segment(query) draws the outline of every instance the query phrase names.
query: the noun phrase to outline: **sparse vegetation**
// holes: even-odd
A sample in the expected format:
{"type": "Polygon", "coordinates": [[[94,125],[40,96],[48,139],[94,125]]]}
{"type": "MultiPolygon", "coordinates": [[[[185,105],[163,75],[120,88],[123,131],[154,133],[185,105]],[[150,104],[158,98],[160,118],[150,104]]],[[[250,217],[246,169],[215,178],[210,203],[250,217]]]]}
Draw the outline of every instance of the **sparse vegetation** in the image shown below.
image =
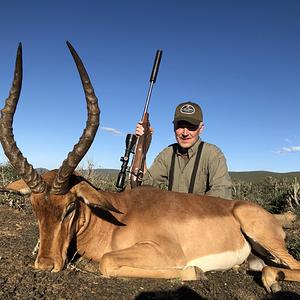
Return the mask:
{"type": "Polygon", "coordinates": [[[20,179],[20,177],[15,170],[12,165],[8,162],[4,163],[0,163],[0,183],[1,187],[2,187],[10,183],[20,179]]]}
{"type": "Polygon", "coordinates": [[[280,178],[268,177],[264,179],[252,182],[235,179],[232,180],[232,194],[234,199],[245,199],[253,202],[258,204],[264,208],[271,213],[281,213],[285,211],[290,210],[294,211],[295,213],[298,212],[299,202],[299,182],[296,176],[293,181],[286,178],[280,178]]]}
{"type": "MultiPolygon", "coordinates": [[[[96,163],[94,162],[92,158],[86,158],[86,163],[82,162],[78,168],[75,170],[77,171],[86,179],[90,182],[96,187],[103,190],[115,192],[118,192],[119,190],[116,186],[116,182],[117,178],[116,177],[109,174],[101,173],[96,171],[95,166],[96,168],[96,163]]],[[[124,187],[129,184],[128,179],[126,179],[124,187]]]]}
{"type": "MultiPolygon", "coordinates": [[[[17,173],[13,167],[9,162],[4,162],[6,163],[0,163],[0,187],[4,187],[10,183],[20,179],[20,177],[17,173]]],[[[23,205],[26,200],[24,197],[21,197],[13,194],[3,193],[5,194],[0,194],[0,205],[3,204],[9,205],[10,207],[15,208],[22,210],[23,205]]]]}
{"type": "Polygon", "coordinates": [[[298,236],[294,236],[287,241],[286,245],[289,252],[296,260],[300,261],[300,238],[298,236]]]}

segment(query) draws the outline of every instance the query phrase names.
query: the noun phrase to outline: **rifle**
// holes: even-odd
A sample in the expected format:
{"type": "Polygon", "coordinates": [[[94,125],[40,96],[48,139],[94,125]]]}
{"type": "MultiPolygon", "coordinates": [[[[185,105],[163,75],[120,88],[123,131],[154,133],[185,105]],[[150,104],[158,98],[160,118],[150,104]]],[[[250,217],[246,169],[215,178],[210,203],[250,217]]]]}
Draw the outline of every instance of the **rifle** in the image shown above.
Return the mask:
{"type": "Polygon", "coordinates": [[[162,50],[157,50],[155,59],[150,79],[150,85],[145,106],[142,117],[142,125],[144,128],[144,135],[137,137],[132,134],[128,134],[126,138],[126,144],[125,155],[120,159],[122,162],[121,170],[118,176],[116,187],[123,188],[126,175],[127,167],[129,160],[130,153],[134,153],[132,164],[129,176],[131,185],[131,188],[134,188],[141,184],[143,176],[144,163],[147,152],[151,142],[149,130],[150,125],[148,120],[149,116],[147,111],[152,91],[153,85],[156,81],[156,79],[159,67],[162,54],[162,50]]]}

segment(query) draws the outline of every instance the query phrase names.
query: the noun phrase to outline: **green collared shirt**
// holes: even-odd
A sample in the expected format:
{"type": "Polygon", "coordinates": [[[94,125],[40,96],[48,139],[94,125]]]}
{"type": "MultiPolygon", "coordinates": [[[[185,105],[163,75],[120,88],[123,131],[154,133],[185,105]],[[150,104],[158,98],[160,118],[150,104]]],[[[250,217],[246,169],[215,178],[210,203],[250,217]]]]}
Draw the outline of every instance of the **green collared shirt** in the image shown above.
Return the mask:
{"type": "MultiPolygon", "coordinates": [[[[207,194],[222,198],[231,199],[231,183],[225,158],[222,152],[217,146],[205,142],[203,148],[196,176],[194,188],[194,193],[202,195],[207,194]]],[[[185,165],[184,159],[179,151],[179,147],[177,143],[175,147],[176,152],[174,170],[174,179],[172,189],[174,191],[188,193],[191,177],[195,162],[197,152],[201,139],[199,138],[195,145],[188,149],[188,155],[189,159],[185,165]]],[[[151,185],[156,187],[160,184],[168,180],[174,146],[174,144],[169,146],[159,153],[151,166],[144,175],[143,184],[151,185]]]]}

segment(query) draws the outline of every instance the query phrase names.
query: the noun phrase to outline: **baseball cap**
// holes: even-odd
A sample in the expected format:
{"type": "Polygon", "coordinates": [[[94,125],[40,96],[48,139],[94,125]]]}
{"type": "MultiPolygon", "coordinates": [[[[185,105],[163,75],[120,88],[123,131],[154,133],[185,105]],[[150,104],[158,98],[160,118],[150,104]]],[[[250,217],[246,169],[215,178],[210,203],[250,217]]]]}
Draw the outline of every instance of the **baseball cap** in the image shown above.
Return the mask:
{"type": "Polygon", "coordinates": [[[182,103],[178,105],[175,111],[175,115],[174,118],[173,123],[180,121],[186,121],[194,125],[199,125],[203,120],[203,114],[201,109],[199,105],[190,101],[188,102],[182,103]]]}

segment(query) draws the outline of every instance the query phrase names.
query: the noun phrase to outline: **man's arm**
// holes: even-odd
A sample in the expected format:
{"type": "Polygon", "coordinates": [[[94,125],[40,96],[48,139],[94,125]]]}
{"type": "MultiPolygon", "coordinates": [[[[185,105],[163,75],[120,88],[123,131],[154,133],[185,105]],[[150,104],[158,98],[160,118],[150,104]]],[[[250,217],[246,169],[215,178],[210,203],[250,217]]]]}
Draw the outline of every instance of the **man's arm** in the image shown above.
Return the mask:
{"type": "Polygon", "coordinates": [[[206,193],[214,196],[228,199],[232,199],[231,190],[231,186],[232,186],[228,171],[228,169],[225,157],[220,149],[216,147],[217,149],[215,154],[209,160],[209,189],[206,193]]]}
{"type": "Polygon", "coordinates": [[[151,166],[144,175],[142,184],[155,186],[156,187],[165,182],[168,180],[169,166],[167,161],[171,156],[170,152],[173,150],[168,147],[158,154],[154,160],[154,161],[151,166]]]}

